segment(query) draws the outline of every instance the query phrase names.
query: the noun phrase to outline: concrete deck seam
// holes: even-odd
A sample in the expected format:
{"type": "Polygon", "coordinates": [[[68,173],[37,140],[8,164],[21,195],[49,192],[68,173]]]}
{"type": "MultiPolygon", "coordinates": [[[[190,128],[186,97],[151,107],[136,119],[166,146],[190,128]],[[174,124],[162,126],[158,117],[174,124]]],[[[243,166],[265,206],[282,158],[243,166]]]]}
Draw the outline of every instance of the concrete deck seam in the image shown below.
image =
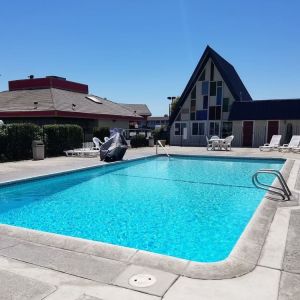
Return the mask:
{"type": "Polygon", "coordinates": [[[300,275],[300,273],[293,272],[282,269],[282,273],[283,272],[295,275],[300,275]]]}
{"type": "Polygon", "coordinates": [[[0,248],[0,251],[3,250],[17,246],[23,243],[21,241],[20,243],[9,246],[2,248],[0,248]]]}
{"type": "Polygon", "coordinates": [[[58,291],[58,287],[55,285],[52,286],[56,289],[48,295],[44,296],[46,297],[41,298],[41,300],[47,299],[48,297],[52,295],[58,291]]]}
{"type": "Polygon", "coordinates": [[[262,265],[258,264],[256,265],[259,267],[266,268],[271,270],[282,271],[284,270],[280,268],[280,269],[272,267],[262,265]]]}
{"type": "Polygon", "coordinates": [[[163,295],[162,296],[162,300],[166,294],[171,288],[171,286],[172,288],[174,284],[178,281],[180,277],[183,277],[181,276],[177,276],[177,278],[175,278],[175,279],[167,289],[163,295]]]}

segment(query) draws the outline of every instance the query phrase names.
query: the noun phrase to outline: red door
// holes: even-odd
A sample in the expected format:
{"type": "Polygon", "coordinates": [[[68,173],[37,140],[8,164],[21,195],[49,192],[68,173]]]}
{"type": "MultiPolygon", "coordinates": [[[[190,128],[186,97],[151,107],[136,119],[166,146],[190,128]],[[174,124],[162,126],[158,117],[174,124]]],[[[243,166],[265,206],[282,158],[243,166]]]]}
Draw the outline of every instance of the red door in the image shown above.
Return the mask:
{"type": "Polygon", "coordinates": [[[253,131],[253,121],[244,121],[243,126],[243,146],[246,147],[252,147],[253,131]]]}
{"type": "Polygon", "coordinates": [[[267,139],[268,144],[269,143],[273,135],[277,135],[278,133],[279,125],[279,121],[268,121],[267,139]]]}

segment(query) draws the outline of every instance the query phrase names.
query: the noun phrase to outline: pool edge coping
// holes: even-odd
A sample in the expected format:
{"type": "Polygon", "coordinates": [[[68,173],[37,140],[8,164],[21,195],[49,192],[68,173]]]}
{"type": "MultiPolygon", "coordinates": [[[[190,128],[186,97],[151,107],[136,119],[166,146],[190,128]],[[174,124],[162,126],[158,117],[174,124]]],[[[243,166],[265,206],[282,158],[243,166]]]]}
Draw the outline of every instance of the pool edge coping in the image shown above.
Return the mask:
{"type": "MultiPolygon", "coordinates": [[[[210,263],[202,263],[155,253],[117,245],[74,237],[51,233],[10,225],[0,224],[0,234],[20,239],[25,241],[80,253],[82,253],[122,262],[154,268],[179,275],[197,279],[227,279],[241,276],[250,272],[255,268],[258,263],[265,240],[267,236],[278,206],[280,202],[268,200],[264,197],[260,203],[228,257],[222,261],[210,263]]],[[[0,183],[0,185],[5,185],[66,174],[78,171],[102,167],[107,165],[92,166],[74,169],[66,171],[37,176],[26,179],[22,179],[0,183]]],[[[286,159],[281,169],[283,176],[287,179],[294,164],[295,159],[286,159]]],[[[157,155],[148,155],[132,159],[125,160],[121,162],[116,162],[117,164],[154,157],[157,155]]],[[[241,158],[249,159],[249,157],[236,157],[241,158]]],[[[194,155],[199,156],[204,157],[201,155],[194,155]]]]}

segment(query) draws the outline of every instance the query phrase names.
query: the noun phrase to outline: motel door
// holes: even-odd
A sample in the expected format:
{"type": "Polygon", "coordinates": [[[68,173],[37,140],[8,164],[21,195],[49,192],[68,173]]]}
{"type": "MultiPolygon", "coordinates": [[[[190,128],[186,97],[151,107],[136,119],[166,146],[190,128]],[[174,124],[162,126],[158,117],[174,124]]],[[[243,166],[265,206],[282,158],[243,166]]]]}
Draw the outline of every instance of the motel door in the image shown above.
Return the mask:
{"type": "Polygon", "coordinates": [[[273,135],[277,135],[278,133],[279,126],[279,122],[277,121],[268,121],[267,138],[267,142],[269,143],[273,135]]]}
{"type": "Polygon", "coordinates": [[[252,147],[253,133],[253,121],[244,121],[243,124],[243,146],[246,147],[252,147]]]}

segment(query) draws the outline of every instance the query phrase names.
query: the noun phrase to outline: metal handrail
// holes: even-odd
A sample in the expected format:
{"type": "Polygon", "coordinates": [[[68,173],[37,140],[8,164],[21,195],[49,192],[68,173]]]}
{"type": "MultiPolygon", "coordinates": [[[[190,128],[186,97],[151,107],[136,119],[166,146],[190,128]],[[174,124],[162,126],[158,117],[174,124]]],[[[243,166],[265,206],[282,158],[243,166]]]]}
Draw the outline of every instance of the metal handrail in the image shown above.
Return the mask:
{"type": "MultiPolygon", "coordinates": [[[[254,185],[258,188],[268,191],[270,193],[280,196],[282,201],[289,201],[292,194],[285,180],[282,175],[278,170],[270,169],[261,169],[256,172],[252,177],[252,181],[254,185]],[[270,174],[275,175],[279,182],[281,186],[281,188],[265,184],[259,181],[258,176],[260,174],[270,174]]],[[[273,199],[273,198],[266,196],[266,198],[273,199]]]]}
{"type": "Polygon", "coordinates": [[[156,154],[158,154],[157,151],[157,145],[159,144],[163,149],[168,157],[170,157],[170,156],[165,148],[162,144],[160,140],[157,141],[156,150],[156,154]]]}

